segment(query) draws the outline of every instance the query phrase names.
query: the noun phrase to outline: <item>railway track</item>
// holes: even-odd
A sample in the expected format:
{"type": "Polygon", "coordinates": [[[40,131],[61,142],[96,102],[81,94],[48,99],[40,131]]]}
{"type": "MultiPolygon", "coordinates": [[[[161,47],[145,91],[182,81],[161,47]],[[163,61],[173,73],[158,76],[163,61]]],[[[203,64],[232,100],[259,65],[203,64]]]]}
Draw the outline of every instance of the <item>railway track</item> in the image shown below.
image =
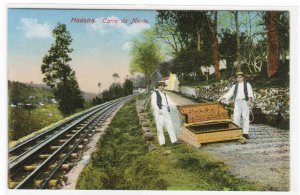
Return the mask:
{"type": "Polygon", "coordinates": [[[9,188],[14,189],[33,189],[56,188],[60,181],[61,174],[69,170],[79,155],[81,150],[84,148],[84,144],[89,142],[89,140],[95,132],[95,128],[100,126],[111,113],[121,105],[135,96],[134,94],[126,97],[111,101],[89,109],[82,113],[31,138],[9,149],[9,188]]]}

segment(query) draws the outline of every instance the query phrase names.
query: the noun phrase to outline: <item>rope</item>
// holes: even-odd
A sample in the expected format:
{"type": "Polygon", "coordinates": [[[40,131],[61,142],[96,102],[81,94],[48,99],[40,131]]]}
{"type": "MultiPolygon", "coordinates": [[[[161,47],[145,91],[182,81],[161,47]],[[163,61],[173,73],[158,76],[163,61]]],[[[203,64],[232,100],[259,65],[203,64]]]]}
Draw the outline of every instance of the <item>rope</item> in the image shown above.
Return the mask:
{"type": "Polygon", "coordinates": [[[249,118],[250,122],[253,122],[254,121],[254,114],[253,114],[252,107],[249,108],[250,111],[250,116],[249,117],[250,119],[249,118]],[[252,119],[251,119],[252,118],[252,119]]]}

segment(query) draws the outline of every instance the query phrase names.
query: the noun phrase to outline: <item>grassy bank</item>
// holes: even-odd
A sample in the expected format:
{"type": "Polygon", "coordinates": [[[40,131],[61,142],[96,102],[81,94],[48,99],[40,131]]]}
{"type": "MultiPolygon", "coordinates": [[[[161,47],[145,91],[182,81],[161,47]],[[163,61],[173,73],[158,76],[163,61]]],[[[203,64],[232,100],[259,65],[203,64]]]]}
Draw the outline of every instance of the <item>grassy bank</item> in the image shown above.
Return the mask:
{"type": "Polygon", "coordinates": [[[236,178],[227,171],[227,167],[223,163],[214,161],[209,155],[200,152],[196,149],[183,143],[172,146],[167,138],[167,145],[163,147],[158,147],[154,150],[148,151],[148,145],[144,140],[136,111],[134,102],[132,101],[124,106],[115,116],[107,130],[107,133],[98,145],[98,151],[93,154],[91,162],[82,172],[77,184],[77,189],[102,189],[125,190],[216,190],[220,191],[233,190],[259,190],[258,185],[236,178]]]}
{"type": "Polygon", "coordinates": [[[64,118],[58,109],[57,105],[55,104],[48,104],[42,107],[38,107],[30,111],[23,108],[13,108],[9,107],[8,115],[9,121],[8,120],[9,134],[9,142],[14,141],[26,136],[35,132],[64,118]]]}
{"type": "Polygon", "coordinates": [[[57,105],[51,104],[43,107],[37,108],[30,113],[30,115],[28,111],[21,110],[21,111],[17,108],[9,108],[9,147],[12,147],[34,136],[43,132],[72,118],[78,115],[83,113],[85,111],[82,111],[64,118],[64,117],[60,112],[57,105]],[[23,130],[14,129],[14,127],[23,127],[23,130]],[[10,116],[15,111],[18,115],[10,116]],[[18,136],[19,138],[15,140],[11,138],[18,136]],[[26,119],[25,123],[21,123],[26,119]],[[24,129],[28,129],[25,132],[24,129]],[[15,117],[17,116],[20,118],[15,117]]]}

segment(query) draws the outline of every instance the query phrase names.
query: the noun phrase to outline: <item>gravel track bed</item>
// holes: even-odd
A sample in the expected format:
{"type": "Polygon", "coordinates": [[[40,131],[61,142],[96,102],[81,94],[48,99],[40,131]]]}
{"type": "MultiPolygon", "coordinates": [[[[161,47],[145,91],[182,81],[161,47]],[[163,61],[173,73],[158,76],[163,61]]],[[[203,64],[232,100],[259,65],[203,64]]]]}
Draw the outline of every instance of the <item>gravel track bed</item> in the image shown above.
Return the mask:
{"type": "MultiPolygon", "coordinates": [[[[279,191],[288,191],[290,183],[290,139],[289,130],[284,130],[266,125],[262,124],[250,124],[249,139],[246,144],[242,144],[236,141],[221,142],[217,143],[203,144],[199,150],[210,153],[215,158],[222,161],[228,165],[229,171],[239,177],[255,182],[259,182],[260,185],[264,186],[268,189],[279,191]]],[[[174,106],[179,105],[191,104],[193,102],[178,95],[173,93],[167,92],[174,106]]],[[[171,110],[171,116],[176,132],[179,132],[181,128],[178,117],[179,113],[175,108],[171,110]]]]}

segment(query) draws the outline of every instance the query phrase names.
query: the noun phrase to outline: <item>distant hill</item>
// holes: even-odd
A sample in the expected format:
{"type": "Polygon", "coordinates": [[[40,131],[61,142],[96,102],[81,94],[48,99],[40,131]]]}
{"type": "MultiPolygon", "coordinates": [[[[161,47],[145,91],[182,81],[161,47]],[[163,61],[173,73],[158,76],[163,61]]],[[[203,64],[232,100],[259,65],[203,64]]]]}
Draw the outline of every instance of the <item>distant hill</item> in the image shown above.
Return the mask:
{"type": "Polygon", "coordinates": [[[13,104],[15,105],[19,103],[24,103],[22,104],[29,103],[33,103],[37,104],[39,102],[47,102],[54,98],[54,96],[51,90],[46,86],[29,84],[16,81],[8,81],[8,92],[9,104],[13,104]]]}
{"type": "MultiPolygon", "coordinates": [[[[98,95],[94,93],[86,92],[82,91],[83,95],[83,97],[85,100],[86,101],[93,101],[91,100],[97,96],[98,95]]],[[[38,88],[50,89],[50,87],[45,84],[41,84],[29,83],[24,83],[25,85],[38,88]]]]}
{"type": "Polygon", "coordinates": [[[50,87],[45,84],[41,83],[34,83],[30,82],[32,83],[22,83],[24,84],[31,87],[41,88],[50,89],[50,87]]]}
{"type": "MultiPolygon", "coordinates": [[[[27,98],[30,96],[34,96],[38,97],[39,101],[43,97],[54,98],[54,96],[50,88],[46,84],[40,83],[24,83],[16,81],[10,81],[9,79],[8,83],[9,97],[10,101],[11,99],[10,104],[12,100],[14,103],[19,102],[28,102],[27,98]]],[[[97,94],[88,92],[81,92],[83,93],[83,97],[85,101],[92,101],[93,98],[97,96],[97,94]]]]}

